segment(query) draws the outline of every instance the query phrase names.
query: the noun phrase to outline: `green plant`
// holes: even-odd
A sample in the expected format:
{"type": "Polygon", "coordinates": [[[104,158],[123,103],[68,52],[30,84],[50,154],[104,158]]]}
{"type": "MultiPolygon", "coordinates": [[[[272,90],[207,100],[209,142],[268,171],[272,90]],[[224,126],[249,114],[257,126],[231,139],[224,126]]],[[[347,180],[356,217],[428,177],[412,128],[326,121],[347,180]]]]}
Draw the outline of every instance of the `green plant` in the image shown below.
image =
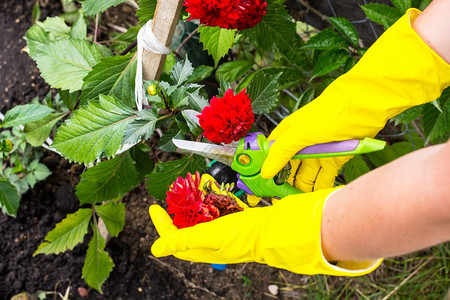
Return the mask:
{"type": "MultiPolygon", "coordinates": [[[[130,27],[126,33],[111,33],[109,42],[101,42],[87,32],[86,20],[126,0],[83,0],[72,26],[68,26],[62,17],[50,17],[32,26],[25,35],[29,55],[36,63],[43,77],[50,86],[58,90],[57,104],[37,103],[17,106],[6,113],[2,128],[24,125],[23,133],[18,129],[12,129],[34,147],[42,145],[50,136],[54,137],[51,147],[69,161],[84,164],[89,167],[82,175],[75,191],[82,208],[68,215],[47,236],[34,255],[56,253],[72,249],[84,240],[90,226],[92,231],[82,275],[88,284],[99,291],[115,264],[105,250],[105,240],[100,234],[98,223],[101,218],[111,236],[117,236],[123,228],[125,220],[125,206],[119,199],[145,179],[149,193],[157,199],[164,200],[168,187],[176,178],[206,168],[206,162],[203,158],[193,155],[167,161],[152,159],[157,151],[172,152],[176,150],[171,138],[201,139],[202,129],[191,119],[192,111],[197,114],[208,104],[211,93],[205,87],[205,83],[216,80],[207,88],[218,87],[217,95],[222,96],[230,87],[239,92],[245,89],[252,100],[252,108],[255,114],[270,117],[271,113],[280,109],[291,113],[313,100],[336,78],[355,65],[366,49],[360,45],[358,32],[350,21],[341,17],[328,18],[332,25],[306,40],[301,39],[302,27],[287,12],[282,0],[268,0],[267,15],[253,28],[240,31],[202,25],[198,27],[199,44],[212,56],[213,65],[191,63],[186,56],[176,62],[175,55],[169,55],[160,80],[144,82],[144,88],[152,87],[146,95],[149,105],[137,111],[134,97],[136,66],[134,42],[140,26],[153,17],[156,7],[156,0],[141,0],[136,13],[140,25],[130,27]],[[162,134],[155,148],[149,148],[145,142],[154,139],[156,131],[162,134]]],[[[429,142],[433,143],[448,137],[449,90],[438,101],[407,111],[394,120],[404,126],[412,123],[417,133],[405,128],[415,144],[404,139],[387,148],[384,152],[353,159],[344,169],[345,180],[349,181],[376,167],[429,142]]],[[[369,4],[362,6],[369,18],[388,27],[411,5],[422,7],[430,1],[393,1],[394,7],[369,4]]],[[[44,178],[36,176],[36,159],[30,161],[35,179],[44,178]]],[[[0,180],[0,187],[11,185],[14,179],[8,178],[9,183],[0,180]]],[[[4,210],[5,206],[2,196],[0,203],[4,210]]],[[[96,17],[95,29],[99,25],[96,17]]],[[[11,168],[10,176],[15,175],[11,168]]]]}

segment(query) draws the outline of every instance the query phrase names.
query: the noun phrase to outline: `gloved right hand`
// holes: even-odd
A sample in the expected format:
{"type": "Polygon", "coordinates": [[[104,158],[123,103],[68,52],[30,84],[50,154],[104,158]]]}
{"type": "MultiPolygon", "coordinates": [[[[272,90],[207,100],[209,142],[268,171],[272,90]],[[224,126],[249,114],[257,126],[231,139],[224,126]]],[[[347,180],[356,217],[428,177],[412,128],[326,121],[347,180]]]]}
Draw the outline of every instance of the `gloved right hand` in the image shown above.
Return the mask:
{"type": "MultiPolygon", "coordinates": [[[[281,122],[267,138],[274,141],[260,173],[263,178],[270,178],[277,174],[296,152],[307,146],[316,144],[349,139],[362,139],[366,137],[374,137],[385,125],[389,119],[410,107],[435,100],[450,83],[450,66],[423,41],[412,28],[411,24],[421,11],[411,9],[382,35],[369,49],[357,64],[348,72],[337,79],[316,99],[291,115],[281,122]]],[[[293,185],[305,192],[331,187],[340,168],[351,157],[337,157],[335,158],[307,159],[301,161],[293,185]]]]}

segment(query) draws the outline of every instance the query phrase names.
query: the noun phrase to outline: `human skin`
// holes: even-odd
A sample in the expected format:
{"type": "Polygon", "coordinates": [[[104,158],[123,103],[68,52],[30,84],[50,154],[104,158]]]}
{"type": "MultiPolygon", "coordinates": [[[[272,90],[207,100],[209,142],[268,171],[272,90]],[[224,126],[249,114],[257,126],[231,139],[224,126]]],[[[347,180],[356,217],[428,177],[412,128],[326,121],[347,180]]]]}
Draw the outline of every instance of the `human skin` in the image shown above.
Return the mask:
{"type": "Polygon", "coordinates": [[[322,245],[325,257],[330,261],[358,261],[397,256],[432,246],[450,240],[450,141],[445,144],[425,148],[406,155],[357,179],[345,187],[337,191],[328,198],[324,208],[322,222],[322,245]]]}
{"type": "MultiPolygon", "coordinates": [[[[443,145],[439,145],[416,151],[359,178],[344,188],[331,195],[324,208],[322,223],[322,244],[325,257],[329,260],[350,260],[355,261],[402,255],[417,250],[450,240],[450,141],[443,145]]],[[[447,14],[450,10],[450,0],[435,0],[412,23],[413,28],[426,44],[450,64],[450,19],[447,14]]]]}

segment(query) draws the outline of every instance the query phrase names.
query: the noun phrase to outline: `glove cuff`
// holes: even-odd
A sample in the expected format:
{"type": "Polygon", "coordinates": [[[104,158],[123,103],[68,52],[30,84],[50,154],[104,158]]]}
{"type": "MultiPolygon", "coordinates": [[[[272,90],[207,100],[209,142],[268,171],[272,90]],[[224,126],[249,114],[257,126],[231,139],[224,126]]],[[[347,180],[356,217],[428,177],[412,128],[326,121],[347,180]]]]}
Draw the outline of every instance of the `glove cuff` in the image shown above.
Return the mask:
{"type": "Polygon", "coordinates": [[[324,257],[321,244],[321,234],[322,212],[328,198],[337,188],[332,188],[304,194],[299,197],[295,195],[287,197],[273,205],[271,213],[267,215],[264,222],[266,225],[261,233],[263,237],[261,247],[262,251],[256,261],[262,262],[274,267],[287,269],[292,272],[309,275],[320,274],[339,276],[360,276],[371,272],[379,266],[382,260],[355,262],[338,262],[335,264],[328,262],[324,257]]]}

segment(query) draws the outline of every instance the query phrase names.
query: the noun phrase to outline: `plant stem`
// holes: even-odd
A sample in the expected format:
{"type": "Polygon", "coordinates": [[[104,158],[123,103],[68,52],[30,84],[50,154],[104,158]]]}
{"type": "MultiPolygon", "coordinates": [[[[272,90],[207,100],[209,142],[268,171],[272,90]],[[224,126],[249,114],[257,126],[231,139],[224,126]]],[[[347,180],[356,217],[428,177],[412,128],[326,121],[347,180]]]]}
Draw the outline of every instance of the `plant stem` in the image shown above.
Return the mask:
{"type": "Polygon", "coordinates": [[[192,37],[193,36],[198,32],[198,28],[200,27],[198,27],[190,33],[181,43],[177,48],[175,51],[175,53],[178,53],[181,49],[192,37]]]}
{"type": "Polygon", "coordinates": [[[94,43],[97,43],[98,28],[99,18],[99,13],[97,13],[96,16],[95,24],[94,33],[94,43]]]}
{"type": "Polygon", "coordinates": [[[163,91],[160,91],[160,93],[162,96],[166,110],[170,113],[172,113],[172,109],[170,108],[167,100],[165,95],[163,91]]]}
{"type": "Polygon", "coordinates": [[[331,24],[331,23],[328,19],[328,17],[316,9],[311,6],[307,0],[298,0],[300,3],[312,12],[318,16],[323,20],[331,24]]]}
{"type": "Polygon", "coordinates": [[[130,52],[137,44],[137,40],[134,41],[134,42],[129,45],[126,49],[119,54],[120,56],[121,54],[121,56],[126,54],[130,52]]]}

